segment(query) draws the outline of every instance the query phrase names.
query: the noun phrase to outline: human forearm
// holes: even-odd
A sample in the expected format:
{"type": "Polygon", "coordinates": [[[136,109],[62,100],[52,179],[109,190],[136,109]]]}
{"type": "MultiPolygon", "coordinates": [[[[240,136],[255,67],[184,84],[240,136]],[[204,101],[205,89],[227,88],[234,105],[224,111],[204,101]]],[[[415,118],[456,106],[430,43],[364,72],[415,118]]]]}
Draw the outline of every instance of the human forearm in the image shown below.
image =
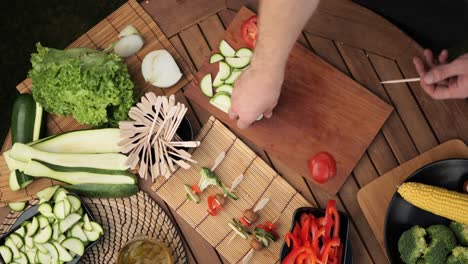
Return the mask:
{"type": "Polygon", "coordinates": [[[258,27],[259,32],[254,54],[253,63],[258,64],[269,65],[275,67],[284,67],[290,52],[305,24],[317,7],[319,0],[261,0],[260,7],[258,27]]]}

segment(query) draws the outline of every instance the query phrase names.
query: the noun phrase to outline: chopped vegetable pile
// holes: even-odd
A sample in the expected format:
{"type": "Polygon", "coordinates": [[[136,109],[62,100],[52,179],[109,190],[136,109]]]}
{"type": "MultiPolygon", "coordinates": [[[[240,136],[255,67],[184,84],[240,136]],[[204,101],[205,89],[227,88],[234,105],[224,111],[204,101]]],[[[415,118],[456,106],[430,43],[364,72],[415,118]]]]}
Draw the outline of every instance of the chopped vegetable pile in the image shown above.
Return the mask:
{"type": "Polygon", "coordinates": [[[103,126],[107,125],[116,126],[118,121],[127,119],[128,112],[134,101],[134,86],[131,80],[126,66],[118,55],[87,48],[80,48],[61,50],[44,47],[38,42],[37,52],[31,55],[32,68],[29,72],[29,76],[32,80],[32,90],[35,101],[42,105],[46,111],[61,115],[72,115],[80,123],[95,126],[103,126]]]}
{"type": "Polygon", "coordinates": [[[437,263],[468,263],[468,235],[468,226],[455,222],[451,222],[450,228],[444,225],[433,225],[425,229],[417,225],[406,231],[401,235],[398,243],[398,247],[401,259],[407,264],[417,264],[424,263],[428,264],[437,263]],[[459,244],[457,247],[457,239],[459,244]]]}
{"type": "Polygon", "coordinates": [[[286,244],[291,251],[282,262],[283,264],[306,263],[315,263],[330,264],[341,263],[343,248],[339,237],[340,229],[340,216],[335,206],[336,202],[333,200],[329,200],[326,208],[325,217],[317,218],[311,214],[303,213],[300,217],[300,222],[296,222],[293,231],[286,234],[285,238],[286,244]]]}

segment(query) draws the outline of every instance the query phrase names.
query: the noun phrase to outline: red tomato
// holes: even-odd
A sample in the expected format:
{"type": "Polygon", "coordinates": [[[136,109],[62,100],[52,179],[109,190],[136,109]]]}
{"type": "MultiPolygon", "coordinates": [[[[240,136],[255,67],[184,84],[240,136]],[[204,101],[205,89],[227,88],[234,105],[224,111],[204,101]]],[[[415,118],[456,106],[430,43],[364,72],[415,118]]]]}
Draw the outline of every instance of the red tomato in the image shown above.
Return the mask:
{"type": "Polygon", "coordinates": [[[197,184],[195,184],[191,186],[192,190],[197,194],[201,194],[202,193],[197,184]]]}
{"type": "Polygon", "coordinates": [[[255,46],[258,32],[257,27],[257,16],[255,15],[244,21],[241,27],[241,35],[245,43],[248,47],[252,49],[255,46]]]}
{"type": "Polygon", "coordinates": [[[320,152],[308,160],[309,170],[314,180],[319,183],[324,183],[336,176],[336,163],[333,157],[329,153],[325,152],[320,152]]]}
{"type": "Polygon", "coordinates": [[[240,222],[244,227],[248,228],[250,226],[249,222],[244,218],[246,217],[242,217],[240,220],[240,222]]]}

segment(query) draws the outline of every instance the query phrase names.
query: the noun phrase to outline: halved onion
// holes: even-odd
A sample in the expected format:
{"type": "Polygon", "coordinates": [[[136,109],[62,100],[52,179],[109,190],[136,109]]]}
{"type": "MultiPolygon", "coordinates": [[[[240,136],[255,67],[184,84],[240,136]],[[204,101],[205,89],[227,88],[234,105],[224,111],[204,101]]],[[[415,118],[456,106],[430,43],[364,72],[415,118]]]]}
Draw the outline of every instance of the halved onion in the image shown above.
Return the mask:
{"type": "Polygon", "coordinates": [[[142,74],[145,80],[155,86],[162,88],[166,88],[171,86],[175,84],[179,81],[182,76],[182,74],[179,68],[174,59],[168,51],[164,50],[156,50],[147,54],[143,60],[142,65],[142,74]]]}
{"type": "Polygon", "coordinates": [[[122,29],[118,36],[120,38],[118,39],[131,35],[141,35],[137,29],[132,25],[128,25],[123,29],[122,29]]]}
{"type": "Polygon", "coordinates": [[[131,56],[140,50],[143,46],[144,42],[143,43],[143,38],[139,35],[129,35],[122,38],[115,43],[114,50],[115,53],[124,58],[131,56]]]}

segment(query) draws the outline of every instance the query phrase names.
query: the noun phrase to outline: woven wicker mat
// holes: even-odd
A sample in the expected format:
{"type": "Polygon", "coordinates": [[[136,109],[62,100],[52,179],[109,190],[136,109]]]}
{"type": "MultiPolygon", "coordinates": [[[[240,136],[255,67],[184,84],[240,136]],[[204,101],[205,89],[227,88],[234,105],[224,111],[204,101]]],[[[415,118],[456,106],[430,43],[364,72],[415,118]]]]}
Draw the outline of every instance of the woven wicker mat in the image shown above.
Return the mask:
{"type": "MultiPolygon", "coordinates": [[[[184,247],[177,228],[166,214],[149,195],[143,192],[139,192],[138,194],[128,198],[110,199],[98,199],[82,198],[87,207],[89,208],[96,222],[100,223],[103,227],[105,233],[103,238],[94,246],[88,250],[80,261],[82,263],[102,264],[106,263],[116,263],[120,249],[128,242],[137,237],[143,237],[152,238],[163,242],[171,251],[175,263],[187,263],[184,247]]],[[[0,228],[0,233],[2,234],[8,231],[11,226],[20,215],[20,213],[10,213],[6,218],[0,228]]]]}
{"type": "MultiPolygon", "coordinates": [[[[69,48],[80,47],[101,48],[105,48],[111,43],[115,42],[118,37],[118,32],[126,26],[130,24],[136,27],[140,32],[145,40],[145,44],[142,49],[135,55],[130,57],[125,60],[132,80],[138,90],[142,92],[146,92],[151,91],[158,95],[169,95],[174,93],[186,85],[193,77],[191,70],[158,26],[152,19],[135,0],[130,0],[67,47],[69,48]],[[146,54],[157,49],[166,49],[174,58],[182,71],[183,76],[179,82],[172,87],[167,89],[161,89],[146,83],[142,77],[141,68],[141,62],[146,54]]],[[[45,179],[37,180],[26,188],[15,192],[11,191],[8,184],[8,178],[9,172],[4,159],[0,154],[0,206],[4,206],[9,202],[29,200],[35,197],[36,192],[44,188],[53,184],[51,180],[45,179]]],[[[85,128],[87,126],[80,125],[74,118],[49,114],[47,122],[47,134],[50,135],[85,128]]],[[[15,87],[21,93],[30,93],[30,89],[32,85],[31,79],[26,79],[15,87]]],[[[5,141],[4,150],[9,149],[10,140],[8,137],[5,141]]]]}
{"type": "Polygon", "coordinates": [[[241,217],[244,210],[252,208],[264,197],[269,197],[270,201],[260,213],[260,218],[256,223],[263,223],[267,221],[272,221],[278,217],[277,223],[280,239],[265,249],[254,254],[251,263],[275,263],[279,261],[280,250],[284,235],[290,227],[293,212],[299,207],[312,206],[305,199],[279,175],[219,121],[212,117],[202,129],[198,137],[202,144],[193,153],[193,159],[199,163],[188,170],[179,169],[169,180],[157,182],[152,187],[157,193],[222,255],[231,263],[239,263],[250,249],[250,241],[237,237],[231,244],[227,243],[234,232],[227,225],[232,219],[241,217]],[[229,200],[222,210],[216,217],[207,216],[207,196],[222,192],[217,188],[208,188],[201,196],[202,201],[197,205],[187,200],[183,184],[191,185],[198,183],[200,176],[199,172],[201,167],[210,167],[221,151],[226,151],[226,157],[215,171],[222,182],[229,186],[236,177],[242,173],[246,177],[236,189],[236,193],[240,198],[235,201],[229,200]]]}

